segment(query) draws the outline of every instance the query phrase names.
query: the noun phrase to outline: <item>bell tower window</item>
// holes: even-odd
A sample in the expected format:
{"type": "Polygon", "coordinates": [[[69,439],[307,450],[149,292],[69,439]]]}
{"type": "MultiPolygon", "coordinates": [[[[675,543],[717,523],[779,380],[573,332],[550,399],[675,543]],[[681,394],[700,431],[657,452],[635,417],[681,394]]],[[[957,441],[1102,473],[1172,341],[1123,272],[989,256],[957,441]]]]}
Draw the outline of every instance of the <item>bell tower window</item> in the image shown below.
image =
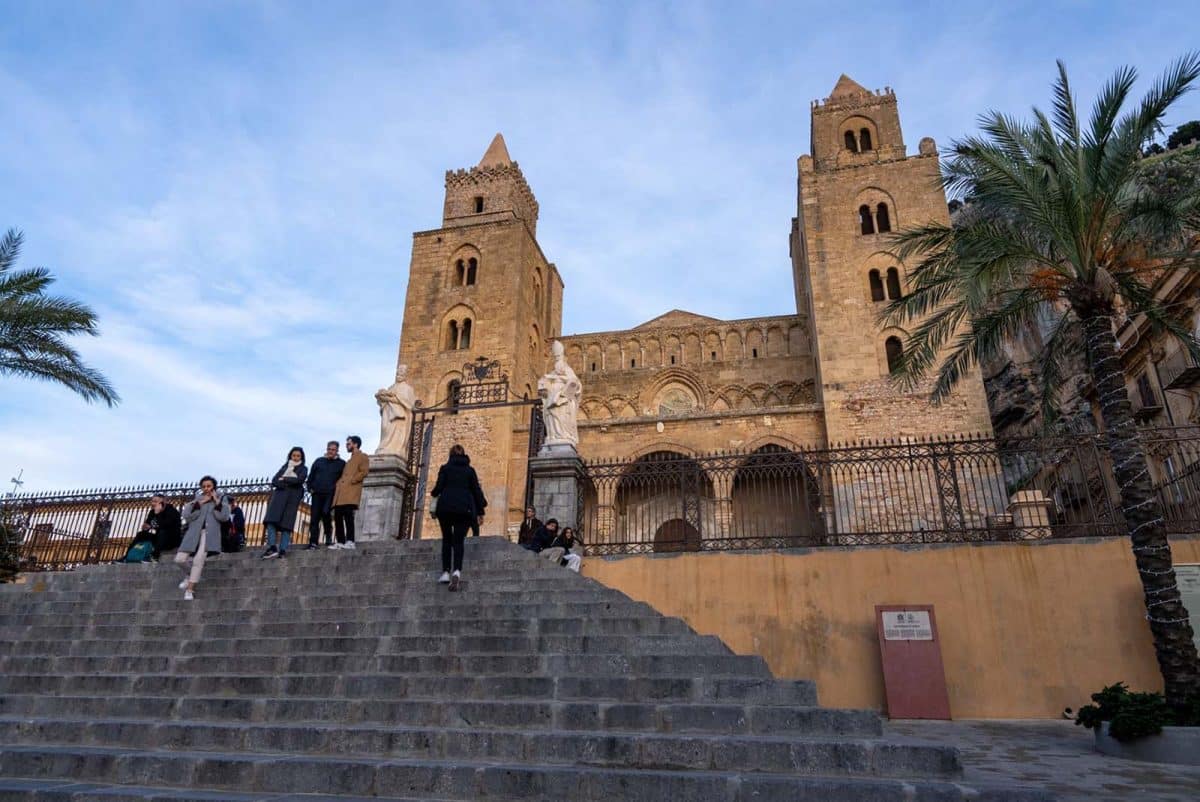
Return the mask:
{"type": "MultiPolygon", "coordinates": [[[[899,300],[902,295],[898,268],[892,267],[887,269],[886,280],[887,294],[889,300],[899,300]]],[[[877,277],[877,272],[873,271],[877,277]]]]}
{"type": "Polygon", "coordinates": [[[478,260],[473,257],[468,260],[465,276],[465,285],[475,285],[477,280],[477,276],[478,260]]]}
{"type": "Polygon", "coordinates": [[[876,212],[876,224],[877,230],[881,233],[891,232],[889,212],[887,204],[882,202],[877,205],[876,212]]]}
{"type": "Polygon", "coordinates": [[[885,341],[885,350],[889,373],[894,373],[897,369],[903,356],[903,346],[900,339],[895,336],[890,336],[885,341]]]}
{"type": "Polygon", "coordinates": [[[869,205],[864,204],[859,207],[860,229],[862,235],[869,235],[875,233],[875,226],[869,205]]]}
{"type": "Polygon", "coordinates": [[[864,127],[859,131],[859,140],[861,147],[861,151],[865,152],[873,149],[872,142],[871,133],[868,128],[864,127]]]}
{"type": "Polygon", "coordinates": [[[853,153],[859,152],[859,148],[853,130],[847,130],[844,134],[844,139],[845,149],[853,153]]]}
{"type": "Polygon", "coordinates": [[[477,215],[484,211],[484,198],[481,196],[475,196],[474,199],[474,211],[477,215]]]}
{"type": "Polygon", "coordinates": [[[868,273],[870,293],[872,302],[879,302],[885,300],[883,280],[882,282],[879,270],[873,269],[868,273]]]}

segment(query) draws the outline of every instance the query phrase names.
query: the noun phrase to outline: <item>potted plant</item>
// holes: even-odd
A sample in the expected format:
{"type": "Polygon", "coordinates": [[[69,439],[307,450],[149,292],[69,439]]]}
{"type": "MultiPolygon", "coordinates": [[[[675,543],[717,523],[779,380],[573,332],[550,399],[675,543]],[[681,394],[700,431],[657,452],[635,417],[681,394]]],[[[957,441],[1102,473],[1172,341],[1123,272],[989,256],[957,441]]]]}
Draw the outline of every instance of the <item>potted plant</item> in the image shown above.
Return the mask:
{"type": "Polygon", "coordinates": [[[1121,681],[1091,695],[1093,703],[1080,708],[1076,715],[1068,707],[1063,715],[1094,731],[1097,750],[1104,754],[1131,759],[1191,765],[1200,765],[1200,695],[1194,696],[1183,707],[1172,709],[1164,695],[1156,692],[1133,692],[1121,681]]]}

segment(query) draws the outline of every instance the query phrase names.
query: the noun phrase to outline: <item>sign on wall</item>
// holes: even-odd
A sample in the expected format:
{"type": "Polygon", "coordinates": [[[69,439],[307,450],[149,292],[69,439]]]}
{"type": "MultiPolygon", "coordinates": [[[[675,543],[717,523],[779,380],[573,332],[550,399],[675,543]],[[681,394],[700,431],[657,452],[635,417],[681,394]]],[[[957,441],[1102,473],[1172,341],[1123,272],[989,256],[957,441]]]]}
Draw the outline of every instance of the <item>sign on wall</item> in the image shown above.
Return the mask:
{"type": "Polygon", "coordinates": [[[932,605],[880,605],[875,607],[888,716],[894,719],[950,719],[950,706],[935,618],[932,605]]]}

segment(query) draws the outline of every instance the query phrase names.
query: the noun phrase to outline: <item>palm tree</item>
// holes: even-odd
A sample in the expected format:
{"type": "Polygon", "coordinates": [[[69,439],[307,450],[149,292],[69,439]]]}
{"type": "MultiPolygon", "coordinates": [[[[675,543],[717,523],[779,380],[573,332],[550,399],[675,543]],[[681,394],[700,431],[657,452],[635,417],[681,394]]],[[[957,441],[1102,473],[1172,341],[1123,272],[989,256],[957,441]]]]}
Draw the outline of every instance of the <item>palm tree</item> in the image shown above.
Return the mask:
{"type": "Polygon", "coordinates": [[[48,380],[66,386],[90,402],[99,400],[111,407],[119,402],[119,396],[103,375],[82,362],[77,352],[66,342],[65,337],[79,334],[98,335],[96,316],[87,306],[63,297],[48,295],[44,292],[55,279],[45,268],[14,270],[23,239],[19,231],[11,228],[0,241],[0,376],[18,376],[48,380]]]}
{"type": "Polygon", "coordinates": [[[1005,340],[1033,322],[1047,306],[1062,311],[1040,357],[1040,387],[1047,421],[1055,412],[1056,391],[1072,357],[1084,359],[1098,397],[1119,490],[1120,502],[1144,591],[1147,614],[1168,702],[1175,707],[1200,691],[1200,669],[1188,614],[1180,599],[1162,514],[1132,413],[1114,331],[1117,312],[1144,316],[1159,330],[1167,330],[1198,359],[1200,347],[1184,323],[1154,297],[1153,280],[1167,270],[1200,270],[1200,190],[1165,195],[1144,179],[1141,153],[1161,127],[1165,113],[1200,77],[1200,54],[1189,54],[1172,65],[1134,108],[1123,112],[1137,75],[1131,67],[1119,68],[1099,93],[1085,126],[1080,119],[1064,65],[1060,60],[1051,115],[1035,108],[1029,123],[992,111],[979,118],[983,134],[954,142],[943,164],[941,180],[948,194],[970,197],[971,214],[955,226],[933,223],[899,232],[893,240],[895,256],[911,265],[911,293],[883,310],[882,324],[913,326],[895,380],[911,390],[931,378],[933,402],[944,399],[967,370],[999,352],[1005,340]]]}

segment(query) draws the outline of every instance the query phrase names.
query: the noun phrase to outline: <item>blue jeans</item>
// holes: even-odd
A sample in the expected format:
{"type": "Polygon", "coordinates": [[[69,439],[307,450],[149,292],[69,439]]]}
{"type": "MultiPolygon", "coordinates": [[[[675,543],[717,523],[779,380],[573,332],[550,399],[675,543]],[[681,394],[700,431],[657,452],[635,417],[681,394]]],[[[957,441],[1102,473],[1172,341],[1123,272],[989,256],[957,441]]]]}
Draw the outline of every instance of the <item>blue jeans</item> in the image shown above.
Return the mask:
{"type": "Polygon", "coordinates": [[[276,545],[276,533],[279,532],[279,542],[278,549],[282,552],[287,550],[290,544],[292,534],[292,530],[277,529],[276,524],[266,524],[266,540],[268,548],[276,545]]]}

